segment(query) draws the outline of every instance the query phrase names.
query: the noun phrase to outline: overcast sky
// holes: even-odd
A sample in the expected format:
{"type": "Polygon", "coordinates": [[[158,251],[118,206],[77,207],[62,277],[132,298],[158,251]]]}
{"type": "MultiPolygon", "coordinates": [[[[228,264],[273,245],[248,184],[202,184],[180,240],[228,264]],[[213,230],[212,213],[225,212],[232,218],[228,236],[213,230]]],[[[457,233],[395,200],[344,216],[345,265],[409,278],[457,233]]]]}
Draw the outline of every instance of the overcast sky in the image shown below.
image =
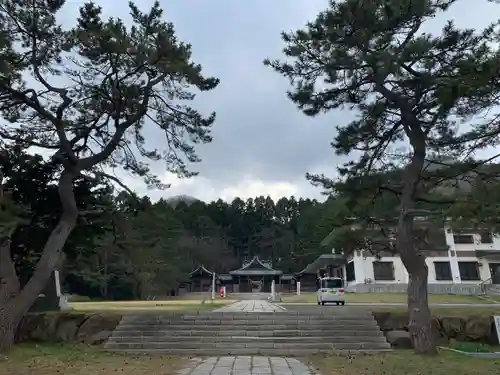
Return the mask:
{"type": "MultiPolygon", "coordinates": [[[[300,113],[285,95],[288,85],[285,79],[261,63],[265,57],[280,58],[283,45],[280,39],[280,32],[298,29],[327,6],[327,0],[253,0],[249,1],[227,0],[162,0],[166,19],[174,23],[179,39],[193,44],[193,59],[204,67],[205,74],[219,77],[222,83],[212,92],[200,94],[196,101],[198,108],[206,114],[215,109],[217,117],[213,132],[213,142],[198,148],[198,152],[203,161],[191,168],[200,172],[198,177],[180,181],[162,170],[161,165],[155,166],[165,181],[173,185],[166,191],[147,191],[140,181],[126,178],[128,184],[141,193],[146,193],[154,199],[181,194],[186,194],[205,200],[221,198],[229,201],[236,196],[245,197],[270,194],[273,198],[293,195],[319,198],[321,190],[313,187],[305,180],[305,172],[318,172],[334,175],[338,161],[329,145],[335,134],[335,125],[349,121],[349,113],[334,113],[311,119],[300,113]]],[[[446,16],[434,20],[425,27],[429,30],[439,30],[445,19],[454,18],[459,26],[482,28],[489,22],[500,17],[500,5],[489,4],[484,0],[461,0],[446,16]]],[[[126,1],[94,0],[104,8],[106,16],[114,16],[129,20],[126,1]]],[[[76,17],[78,7],[84,2],[71,0],[64,10],[64,21],[68,26],[76,17]]],[[[148,0],[135,1],[145,11],[153,2],[148,0]]]]}

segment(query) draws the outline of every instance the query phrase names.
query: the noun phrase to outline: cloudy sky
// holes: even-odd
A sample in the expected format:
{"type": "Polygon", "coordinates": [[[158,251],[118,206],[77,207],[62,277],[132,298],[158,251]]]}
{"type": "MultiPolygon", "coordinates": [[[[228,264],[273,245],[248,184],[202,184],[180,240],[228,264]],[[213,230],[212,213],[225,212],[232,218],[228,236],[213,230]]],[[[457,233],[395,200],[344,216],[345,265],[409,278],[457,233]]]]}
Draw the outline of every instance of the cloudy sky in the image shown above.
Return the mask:
{"type": "MultiPolygon", "coordinates": [[[[164,172],[161,165],[155,166],[166,183],[171,183],[171,188],[165,191],[146,191],[140,181],[124,177],[131,187],[156,199],[185,193],[204,200],[222,198],[230,201],[236,196],[245,197],[269,194],[273,197],[294,195],[320,198],[320,190],[311,186],[304,178],[305,172],[318,172],[333,175],[339,162],[329,145],[335,134],[335,125],[349,121],[349,113],[334,113],[312,119],[301,114],[285,96],[288,82],[261,62],[265,57],[280,58],[283,45],[280,39],[280,32],[298,29],[327,6],[327,0],[253,0],[249,1],[225,0],[161,0],[166,19],[174,23],[179,39],[193,44],[193,59],[203,65],[206,74],[220,78],[221,85],[211,92],[201,94],[196,101],[198,108],[205,113],[215,110],[217,114],[212,143],[198,148],[199,154],[204,161],[192,167],[201,174],[196,178],[180,180],[164,172]]],[[[500,16],[500,6],[489,4],[484,0],[462,0],[443,18],[434,19],[425,28],[429,30],[439,30],[445,19],[454,18],[459,26],[480,28],[500,16]]],[[[105,14],[129,20],[127,7],[115,0],[94,0],[104,8],[105,14]]],[[[71,0],[64,9],[63,20],[68,24],[75,19],[78,7],[84,2],[71,0]]],[[[150,6],[151,0],[135,1],[143,10],[150,6]]]]}

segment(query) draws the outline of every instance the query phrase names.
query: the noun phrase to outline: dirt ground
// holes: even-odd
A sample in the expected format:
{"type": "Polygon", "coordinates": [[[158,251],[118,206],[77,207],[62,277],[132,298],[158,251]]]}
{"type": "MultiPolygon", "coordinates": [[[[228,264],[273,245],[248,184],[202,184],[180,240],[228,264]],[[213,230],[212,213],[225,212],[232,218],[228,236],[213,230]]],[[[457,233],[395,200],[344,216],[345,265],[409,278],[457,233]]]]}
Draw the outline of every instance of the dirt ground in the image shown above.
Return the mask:
{"type": "Polygon", "coordinates": [[[0,375],[109,375],[113,374],[130,375],[173,375],[186,364],[187,360],[176,357],[167,357],[129,356],[113,354],[105,352],[101,349],[80,345],[46,345],[25,344],[16,346],[11,352],[0,354],[0,375]]]}
{"type": "Polygon", "coordinates": [[[422,375],[426,374],[431,375],[489,375],[500,374],[500,359],[481,359],[468,357],[448,352],[441,352],[438,356],[429,358],[416,355],[409,351],[395,351],[395,352],[370,356],[354,356],[349,358],[343,357],[312,357],[311,362],[322,375],[422,375]]]}

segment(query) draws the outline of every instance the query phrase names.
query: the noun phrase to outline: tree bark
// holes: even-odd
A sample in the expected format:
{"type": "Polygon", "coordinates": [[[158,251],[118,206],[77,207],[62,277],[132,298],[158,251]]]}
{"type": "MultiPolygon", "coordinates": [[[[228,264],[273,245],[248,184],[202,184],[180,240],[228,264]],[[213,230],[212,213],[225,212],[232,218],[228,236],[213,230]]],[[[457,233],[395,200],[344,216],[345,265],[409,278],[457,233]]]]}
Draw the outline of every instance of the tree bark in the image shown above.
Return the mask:
{"type": "Polygon", "coordinates": [[[428,279],[428,269],[425,261],[425,257],[420,250],[416,248],[413,236],[413,216],[407,215],[403,222],[398,233],[398,248],[402,261],[406,268],[409,275],[408,294],[409,330],[415,352],[422,354],[428,354],[433,355],[437,353],[435,342],[432,333],[432,324],[430,310],[428,304],[428,291],[427,287],[428,279]]]}
{"type": "Polygon", "coordinates": [[[19,295],[20,289],[20,283],[15,269],[15,265],[11,257],[10,238],[3,238],[0,247],[0,352],[9,348],[14,344],[16,328],[20,321],[16,321],[15,316],[16,316],[15,307],[11,302],[19,295]]]}
{"type": "Polygon", "coordinates": [[[0,308],[0,353],[9,349],[14,345],[17,328],[23,316],[19,314],[10,306],[6,306],[6,308],[0,308]]]}
{"type": "Polygon", "coordinates": [[[0,307],[4,305],[6,301],[7,301],[15,297],[19,294],[20,288],[19,280],[16,272],[14,263],[11,257],[10,238],[5,238],[1,240],[0,249],[0,307]]]}
{"type": "Polygon", "coordinates": [[[428,354],[432,355],[437,354],[435,339],[433,335],[431,315],[428,303],[428,290],[427,286],[428,276],[428,270],[424,259],[424,265],[419,267],[420,268],[418,272],[409,273],[408,298],[409,323],[408,328],[411,335],[412,342],[416,352],[423,354],[428,354]]]}
{"type": "Polygon", "coordinates": [[[403,263],[409,273],[408,296],[409,328],[414,349],[416,353],[433,355],[437,353],[435,342],[432,333],[432,325],[431,316],[428,304],[428,292],[427,288],[428,276],[428,269],[425,261],[425,257],[415,240],[413,227],[414,217],[412,212],[415,207],[415,200],[421,177],[421,173],[424,166],[426,154],[426,147],[425,134],[418,123],[411,126],[404,126],[413,150],[413,154],[404,174],[404,184],[401,199],[398,223],[396,245],[403,263]]]}
{"type": "MultiPolygon", "coordinates": [[[[60,199],[62,204],[63,212],[59,221],[49,237],[45,245],[40,259],[37,264],[32,276],[25,286],[17,293],[13,295],[10,292],[10,297],[0,301],[0,351],[10,348],[14,343],[16,331],[19,324],[39,295],[42,291],[54,270],[59,264],[63,248],[70,234],[75,226],[78,215],[78,211],[73,190],[73,183],[74,175],[66,170],[61,176],[58,187],[60,199]]],[[[2,291],[1,295],[8,295],[2,291]]],[[[10,250],[7,257],[10,259],[10,250]]]]}

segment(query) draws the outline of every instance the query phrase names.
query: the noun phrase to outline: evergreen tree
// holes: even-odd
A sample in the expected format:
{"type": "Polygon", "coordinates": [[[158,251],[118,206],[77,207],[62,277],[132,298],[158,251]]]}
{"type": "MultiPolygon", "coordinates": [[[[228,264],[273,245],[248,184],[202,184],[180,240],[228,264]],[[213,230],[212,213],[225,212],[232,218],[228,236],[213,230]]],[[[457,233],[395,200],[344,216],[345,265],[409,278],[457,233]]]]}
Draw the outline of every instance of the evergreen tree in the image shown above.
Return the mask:
{"type": "MultiPolygon", "coordinates": [[[[460,124],[479,114],[485,114],[494,102],[498,93],[495,42],[496,24],[481,32],[457,29],[452,22],[447,23],[440,36],[422,33],[421,28],[424,22],[447,10],[456,0],[401,0],[397,1],[377,0],[330,1],[330,7],[321,13],[303,29],[282,35],[287,61],[264,61],[272,68],[289,79],[294,88],[288,97],[307,115],[313,116],[340,108],[355,110],[357,118],[350,123],[337,125],[338,133],[332,145],[338,155],[353,155],[354,159],[338,169],[344,180],[353,178],[358,182],[373,182],[369,175],[404,169],[403,177],[396,186],[384,183],[380,185],[394,192],[398,200],[398,209],[393,211],[396,231],[395,246],[409,274],[408,303],[410,318],[409,327],[415,350],[421,353],[435,354],[436,349],[431,332],[431,320],[427,297],[427,267],[419,242],[415,241],[414,218],[423,214],[416,206],[417,201],[439,183],[441,175],[446,175],[448,167],[433,173],[426,170],[426,161],[438,155],[464,162],[475,149],[496,142],[497,127],[493,121],[476,123],[466,130],[460,124]]],[[[330,191],[335,188],[334,182],[323,176],[309,176],[314,183],[321,184],[330,191]]],[[[477,163],[468,163],[469,167],[475,168],[477,163]]],[[[379,185],[372,194],[381,190],[379,185]]],[[[459,174],[467,173],[460,169],[459,174]]]]}
{"type": "Polygon", "coordinates": [[[90,2],[83,5],[74,28],[67,30],[57,23],[57,14],[64,5],[65,0],[1,0],[0,5],[0,108],[3,118],[9,123],[0,125],[0,135],[2,139],[21,147],[36,146],[53,152],[51,160],[59,175],[58,187],[62,210],[59,220],[48,239],[31,278],[21,290],[13,291],[8,299],[0,301],[0,351],[12,345],[17,325],[39,294],[60,260],[63,247],[76,224],[79,213],[74,190],[74,181],[82,175],[96,179],[115,178],[105,173],[103,166],[120,167],[145,179],[146,183],[161,187],[161,181],[152,173],[143,160],[165,160],[168,170],[183,176],[191,176],[185,161],[194,162],[199,160],[195,153],[194,144],[211,141],[210,130],[215,118],[215,113],[205,117],[184,102],[194,99],[193,89],[204,91],[214,89],[219,81],[215,78],[202,76],[201,66],[191,61],[191,46],[178,40],[173,25],[163,20],[163,12],[157,1],[148,12],[142,12],[133,2],[129,4],[133,27],[127,27],[120,18],[103,19],[101,8],[90,2]],[[166,140],[162,151],[150,148],[144,130],[153,127],[165,133],[166,140]],[[25,80],[26,74],[31,74],[32,80],[25,80]]]}

